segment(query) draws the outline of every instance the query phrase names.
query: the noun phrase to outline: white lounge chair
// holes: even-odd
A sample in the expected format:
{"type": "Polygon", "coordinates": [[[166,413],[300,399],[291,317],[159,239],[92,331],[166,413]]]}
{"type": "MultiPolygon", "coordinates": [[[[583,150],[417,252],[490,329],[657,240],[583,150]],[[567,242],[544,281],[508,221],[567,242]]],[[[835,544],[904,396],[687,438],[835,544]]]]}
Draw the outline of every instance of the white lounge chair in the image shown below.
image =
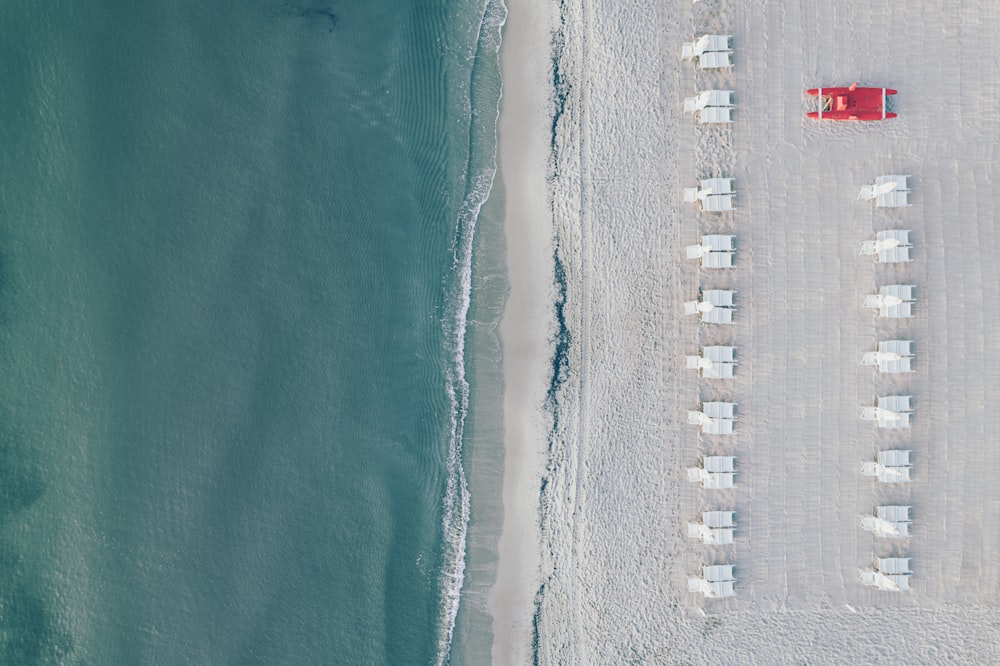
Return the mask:
{"type": "Polygon", "coordinates": [[[862,463],[861,473],[865,476],[874,477],[878,479],[880,483],[907,483],[911,482],[909,467],[890,467],[871,461],[862,463]]]}
{"type": "Polygon", "coordinates": [[[735,465],[735,458],[730,456],[709,456],[702,459],[702,467],[687,468],[687,477],[690,482],[696,482],[701,484],[702,488],[709,489],[730,489],[734,487],[735,465]]]}
{"type": "Polygon", "coordinates": [[[722,402],[703,402],[701,411],[688,411],[688,424],[700,426],[701,433],[719,435],[731,435],[734,431],[736,403],[722,402]]]}
{"type": "Polygon", "coordinates": [[[686,255],[688,259],[701,259],[701,266],[705,268],[729,268],[733,266],[734,250],[734,235],[704,235],[700,245],[686,246],[686,255]]]}
{"type": "Polygon", "coordinates": [[[909,206],[908,195],[910,191],[908,185],[908,175],[889,175],[876,178],[873,185],[862,187],[857,198],[865,200],[876,200],[876,207],[902,207],[909,206]]]}
{"type": "Polygon", "coordinates": [[[684,113],[693,113],[707,108],[724,107],[733,107],[732,97],[733,91],[725,90],[706,90],[700,92],[697,96],[685,98],[684,103],[684,113]]]}
{"type": "Polygon", "coordinates": [[[874,568],[862,570],[860,579],[863,584],[883,591],[909,591],[909,579],[912,573],[909,566],[910,558],[876,558],[874,568]]]}
{"type": "Polygon", "coordinates": [[[688,423],[694,425],[698,425],[702,433],[716,435],[732,435],[734,431],[734,420],[714,418],[708,416],[702,412],[696,411],[688,411],[688,423]]]}
{"type": "Polygon", "coordinates": [[[724,528],[735,528],[734,511],[712,511],[702,513],[702,523],[706,526],[713,529],[724,528]]]}
{"type": "Polygon", "coordinates": [[[701,189],[710,193],[717,194],[731,194],[734,192],[733,187],[734,178],[712,178],[705,179],[700,182],[701,189]]]}
{"type": "Polygon", "coordinates": [[[723,212],[733,210],[734,195],[728,194],[724,195],[710,195],[703,198],[701,203],[703,212],[723,212]]]}
{"type": "Polygon", "coordinates": [[[878,478],[881,483],[905,483],[910,482],[909,472],[911,465],[909,456],[912,451],[906,450],[891,450],[878,452],[876,462],[869,461],[862,463],[861,470],[862,475],[878,478]]]}
{"type": "Polygon", "coordinates": [[[863,407],[861,415],[863,420],[876,422],[876,427],[891,429],[907,428],[911,427],[910,420],[911,413],[900,413],[876,407],[863,407]]]}
{"type": "Polygon", "coordinates": [[[735,235],[730,235],[711,234],[702,236],[702,245],[709,247],[711,251],[721,252],[726,251],[735,251],[735,235]]]}
{"type": "Polygon", "coordinates": [[[702,295],[703,302],[709,303],[716,307],[723,308],[735,308],[735,304],[734,299],[735,295],[735,291],[729,290],[703,290],[702,295]]]}
{"type": "Polygon", "coordinates": [[[699,123],[704,124],[727,124],[732,123],[732,108],[726,107],[711,107],[700,110],[699,114],[699,123]]]}
{"type": "Polygon", "coordinates": [[[686,315],[700,314],[702,321],[706,323],[725,324],[732,324],[735,307],[733,300],[735,292],[727,290],[706,290],[702,292],[701,300],[684,302],[684,311],[686,315]]]}
{"type": "Polygon", "coordinates": [[[888,467],[908,467],[912,464],[910,458],[912,451],[908,450],[885,450],[877,453],[877,462],[888,467]]]}
{"type": "Polygon", "coordinates": [[[861,571],[860,580],[865,586],[874,587],[879,590],[884,591],[909,591],[909,574],[885,574],[873,569],[867,569],[861,571]]]}
{"type": "Polygon", "coordinates": [[[705,470],[714,473],[731,473],[735,472],[735,457],[731,456],[709,456],[702,459],[703,466],[705,470]]]}
{"type": "Polygon", "coordinates": [[[886,505],[877,507],[876,514],[878,518],[891,522],[900,523],[910,523],[911,519],[910,512],[912,507],[897,505],[886,505]]]}
{"type": "Polygon", "coordinates": [[[909,373],[913,372],[912,367],[913,354],[912,349],[913,341],[907,340],[891,340],[878,342],[878,351],[864,353],[862,359],[862,365],[869,366],[875,366],[879,372],[889,374],[909,373]]]}
{"type": "Polygon", "coordinates": [[[907,318],[912,317],[912,308],[915,298],[913,292],[915,285],[888,285],[880,288],[878,295],[865,295],[864,307],[875,309],[880,317],[891,318],[907,318]]]}
{"type": "Polygon", "coordinates": [[[734,191],[732,186],[734,178],[713,178],[700,181],[700,188],[685,188],[683,192],[683,202],[688,203],[700,202],[702,210],[706,212],[719,212],[733,210],[734,191]]]}
{"type": "Polygon", "coordinates": [[[737,404],[729,402],[703,402],[703,412],[711,418],[736,419],[735,412],[737,404]]]}
{"type": "Polygon", "coordinates": [[[708,52],[701,54],[698,58],[698,65],[700,69],[716,69],[731,68],[733,65],[731,58],[732,51],[718,51],[716,52],[708,52]]]}
{"type": "Polygon", "coordinates": [[[874,241],[863,241],[860,254],[873,256],[877,263],[902,263],[911,261],[910,254],[911,243],[909,237],[910,230],[891,230],[878,232],[874,241]]]}
{"type": "Polygon", "coordinates": [[[707,545],[725,545],[732,544],[733,540],[735,524],[733,511],[715,511],[702,513],[702,523],[688,523],[688,537],[697,538],[707,545]]]}
{"type": "Polygon", "coordinates": [[[730,545],[734,543],[734,529],[712,529],[702,524],[694,523],[688,523],[688,536],[691,538],[696,538],[702,541],[706,545],[730,545]]]}
{"type": "Polygon", "coordinates": [[[898,574],[913,574],[909,566],[910,558],[876,558],[878,570],[883,573],[891,575],[898,574]]]}
{"type": "Polygon", "coordinates": [[[706,53],[712,52],[729,51],[731,35],[716,35],[706,34],[698,38],[693,42],[686,42],[682,44],[682,59],[687,60],[691,60],[699,57],[706,53]]]}
{"type": "Polygon", "coordinates": [[[862,517],[860,525],[865,530],[874,533],[877,537],[890,538],[905,538],[909,536],[910,514],[910,506],[878,506],[875,514],[862,517]]]}
{"type": "Polygon", "coordinates": [[[694,593],[701,593],[707,598],[725,598],[735,596],[734,586],[735,580],[733,565],[711,565],[702,567],[702,577],[692,577],[688,579],[688,591],[694,593]]]}
{"type": "Polygon", "coordinates": [[[912,396],[887,396],[878,398],[876,407],[863,407],[861,416],[863,420],[875,421],[878,428],[898,429],[910,427],[910,418],[912,411],[912,396]]]}
{"type": "Polygon", "coordinates": [[[731,251],[723,252],[710,252],[701,256],[701,266],[704,268],[733,268],[735,253],[731,251]]]}
{"type": "Polygon", "coordinates": [[[702,321],[707,323],[728,324],[732,324],[732,309],[724,308],[718,308],[710,303],[697,301],[689,301],[684,303],[684,311],[686,315],[700,314],[702,321]]]}
{"type": "Polygon", "coordinates": [[[734,375],[735,362],[734,357],[734,347],[728,346],[703,347],[702,356],[686,356],[686,365],[687,369],[697,369],[703,378],[718,379],[731,379],[734,375]]]}

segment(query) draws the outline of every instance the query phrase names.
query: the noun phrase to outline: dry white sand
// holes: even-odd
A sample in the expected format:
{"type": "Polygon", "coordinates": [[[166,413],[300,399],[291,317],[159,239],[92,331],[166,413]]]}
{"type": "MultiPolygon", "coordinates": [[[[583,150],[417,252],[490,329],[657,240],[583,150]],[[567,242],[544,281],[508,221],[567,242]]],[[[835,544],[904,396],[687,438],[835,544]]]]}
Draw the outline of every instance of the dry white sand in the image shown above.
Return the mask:
{"type": "Polygon", "coordinates": [[[501,146],[507,202],[511,299],[504,325],[507,437],[505,521],[495,599],[495,661],[521,663],[529,657],[531,597],[541,579],[537,658],[542,663],[857,663],[958,660],[985,663],[1000,660],[1000,413],[988,402],[1000,395],[1000,363],[990,342],[1000,330],[1000,312],[991,299],[1000,280],[994,217],[1000,210],[1000,79],[991,44],[1000,22],[1000,5],[989,0],[941,4],[783,2],[571,0],[559,4],[560,71],[569,84],[551,190],[557,246],[567,268],[571,374],[562,389],[542,514],[541,578],[523,541],[533,536],[534,505],[523,498],[538,473],[540,374],[552,317],[536,299],[550,292],[544,210],[539,204],[539,154],[550,138],[527,121],[520,144],[519,119],[535,118],[539,106],[521,95],[530,86],[538,98],[549,83],[529,62],[540,56],[529,15],[542,10],[527,0],[512,3],[505,45],[505,91],[501,146]],[[804,88],[854,82],[898,88],[898,120],[881,123],[819,123],[805,118],[804,88]],[[733,34],[736,67],[727,74],[706,73],[679,61],[680,43],[706,31],[733,34]],[[738,211],[725,215],[701,214],[679,203],[681,188],[713,174],[736,177],[738,211]],[[681,317],[681,304],[704,286],[737,289],[737,325],[716,328],[681,317]],[[680,110],[683,97],[713,87],[736,90],[735,125],[726,129],[700,127],[680,110]],[[905,322],[876,321],[859,304],[878,285],[897,282],[917,284],[916,318],[905,322]],[[860,242],[887,228],[913,229],[915,262],[904,267],[876,267],[857,253],[860,242]],[[861,461],[888,447],[914,450],[913,483],[904,488],[882,488],[857,473],[861,461]],[[684,423],[683,414],[704,398],[739,402],[737,437],[701,437],[684,423]],[[888,553],[912,556],[912,592],[892,594],[860,586],[857,569],[888,553]],[[877,340],[897,337],[916,340],[916,374],[892,379],[858,363],[877,340]],[[914,394],[914,427],[907,433],[877,432],[857,415],[876,395],[914,394]],[[682,259],[683,246],[713,231],[737,234],[737,269],[712,273],[682,259]],[[858,527],[859,516],[880,502],[913,505],[913,538],[898,542],[876,539],[858,527]],[[712,549],[686,539],[683,526],[705,509],[737,509],[737,545],[712,549]],[[713,494],[685,482],[682,471],[705,453],[737,455],[738,488],[713,494]],[[879,211],[855,199],[859,186],[884,173],[912,173],[912,208],[879,211]],[[682,362],[703,344],[735,342],[740,363],[735,382],[700,380],[682,362]],[[687,593],[685,581],[704,563],[736,564],[737,598],[709,602],[687,593]],[[524,52],[514,59],[515,31],[525,33],[524,52]]]}

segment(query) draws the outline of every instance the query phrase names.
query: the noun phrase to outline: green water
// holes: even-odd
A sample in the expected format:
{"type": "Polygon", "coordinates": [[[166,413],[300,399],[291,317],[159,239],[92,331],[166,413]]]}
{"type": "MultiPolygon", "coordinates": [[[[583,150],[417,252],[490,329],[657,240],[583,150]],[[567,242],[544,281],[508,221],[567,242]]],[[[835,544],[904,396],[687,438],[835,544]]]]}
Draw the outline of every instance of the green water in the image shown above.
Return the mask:
{"type": "Polygon", "coordinates": [[[445,516],[455,420],[466,415],[454,399],[456,375],[456,300],[469,259],[460,252],[470,193],[491,136],[475,131],[473,55],[479,47],[482,2],[308,4],[303,2],[60,3],[19,0],[4,7],[0,73],[5,93],[0,120],[0,663],[429,663],[449,654],[447,589],[465,541],[449,547],[445,516]]]}

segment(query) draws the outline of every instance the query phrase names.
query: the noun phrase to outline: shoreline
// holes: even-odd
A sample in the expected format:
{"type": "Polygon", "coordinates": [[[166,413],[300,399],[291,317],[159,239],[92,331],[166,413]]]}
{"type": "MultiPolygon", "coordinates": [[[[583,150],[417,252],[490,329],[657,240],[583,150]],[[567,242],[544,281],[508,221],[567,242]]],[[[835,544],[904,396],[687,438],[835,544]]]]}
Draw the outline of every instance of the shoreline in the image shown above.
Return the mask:
{"type": "Polygon", "coordinates": [[[498,547],[496,580],[487,602],[493,621],[492,664],[519,664],[531,661],[532,619],[540,566],[539,491],[545,460],[547,421],[542,411],[546,395],[553,334],[553,249],[552,224],[546,176],[549,156],[549,92],[549,3],[534,3],[529,0],[508,0],[508,17],[501,50],[503,92],[498,128],[498,157],[500,174],[506,194],[504,224],[509,292],[499,329],[503,358],[503,396],[504,452],[502,500],[503,520],[498,547]]]}

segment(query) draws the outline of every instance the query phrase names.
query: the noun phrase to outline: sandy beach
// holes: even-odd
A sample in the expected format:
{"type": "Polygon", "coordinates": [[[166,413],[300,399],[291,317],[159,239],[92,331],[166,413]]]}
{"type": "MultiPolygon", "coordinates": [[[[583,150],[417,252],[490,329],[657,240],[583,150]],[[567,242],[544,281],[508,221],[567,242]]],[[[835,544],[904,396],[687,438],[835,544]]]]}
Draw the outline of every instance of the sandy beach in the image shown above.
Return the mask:
{"type": "Polygon", "coordinates": [[[512,2],[505,42],[501,159],[508,196],[508,260],[512,291],[504,326],[506,400],[505,523],[493,606],[497,663],[712,663],[890,663],[1000,659],[1000,452],[995,445],[1000,416],[986,401],[1000,394],[1000,364],[988,344],[1000,321],[987,295],[998,281],[996,214],[1000,211],[999,78],[979,54],[1000,22],[1000,6],[985,1],[905,8],[894,3],[638,2],[583,0],[551,8],[542,40],[528,2],[512,2]],[[871,124],[807,120],[806,88],[854,83],[899,89],[891,104],[900,118],[871,124]],[[542,409],[552,357],[552,250],[566,269],[567,372],[550,414],[542,409]],[[716,74],[679,60],[681,43],[704,33],[732,34],[734,68],[716,74]],[[735,289],[737,309],[734,326],[708,325],[682,315],[682,304],[701,288],[735,289]],[[704,89],[735,90],[734,123],[729,127],[706,127],[682,112],[682,99],[704,89]],[[681,201],[681,190],[711,176],[735,177],[736,209],[731,213],[703,213],[681,201]],[[913,339],[917,352],[912,375],[883,375],[860,364],[861,355],[885,339],[913,339]],[[913,572],[910,592],[883,592],[861,585],[857,574],[880,556],[908,556],[913,572]],[[859,254],[860,243],[887,229],[912,229],[914,262],[884,267],[859,254]],[[707,380],[684,368],[684,356],[711,344],[735,344],[738,363],[735,380],[707,380]],[[861,302],[881,285],[916,284],[917,302],[912,320],[877,319],[861,302]],[[879,504],[912,505],[912,537],[889,541],[859,529],[859,519],[879,504]],[[914,395],[913,428],[881,431],[858,416],[878,395],[914,395]],[[913,450],[912,483],[890,487],[859,474],[860,463],[887,449],[913,450]],[[736,488],[709,492],[687,482],[683,471],[705,455],[736,455],[736,488]],[[685,417],[702,399],[738,402],[735,436],[701,436],[685,417]],[[704,233],[736,234],[736,268],[704,270],[682,253],[704,233]],[[706,546],[686,536],[686,525],[706,510],[736,510],[735,545],[706,546]],[[704,564],[735,564],[736,598],[711,601],[687,592],[687,580],[704,564]],[[911,207],[879,210],[856,194],[877,175],[910,174],[911,207]],[[538,120],[540,107],[556,114],[554,138],[538,120]],[[557,66],[565,97],[554,95],[552,70],[557,66]],[[537,479],[545,479],[540,511],[537,499],[537,479]]]}
{"type": "Polygon", "coordinates": [[[545,465],[545,448],[552,418],[541,410],[549,386],[554,325],[552,306],[555,290],[552,268],[553,241],[547,174],[549,161],[551,105],[548,95],[538,94],[551,86],[549,42],[551,14],[548,4],[522,0],[508,0],[509,11],[502,52],[504,87],[498,129],[498,163],[505,190],[505,228],[509,294],[499,332],[503,351],[504,395],[504,431],[503,526],[498,547],[496,581],[489,597],[489,610],[494,619],[492,662],[498,664],[518,664],[530,662],[534,602],[540,578],[539,488],[545,465]]]}

